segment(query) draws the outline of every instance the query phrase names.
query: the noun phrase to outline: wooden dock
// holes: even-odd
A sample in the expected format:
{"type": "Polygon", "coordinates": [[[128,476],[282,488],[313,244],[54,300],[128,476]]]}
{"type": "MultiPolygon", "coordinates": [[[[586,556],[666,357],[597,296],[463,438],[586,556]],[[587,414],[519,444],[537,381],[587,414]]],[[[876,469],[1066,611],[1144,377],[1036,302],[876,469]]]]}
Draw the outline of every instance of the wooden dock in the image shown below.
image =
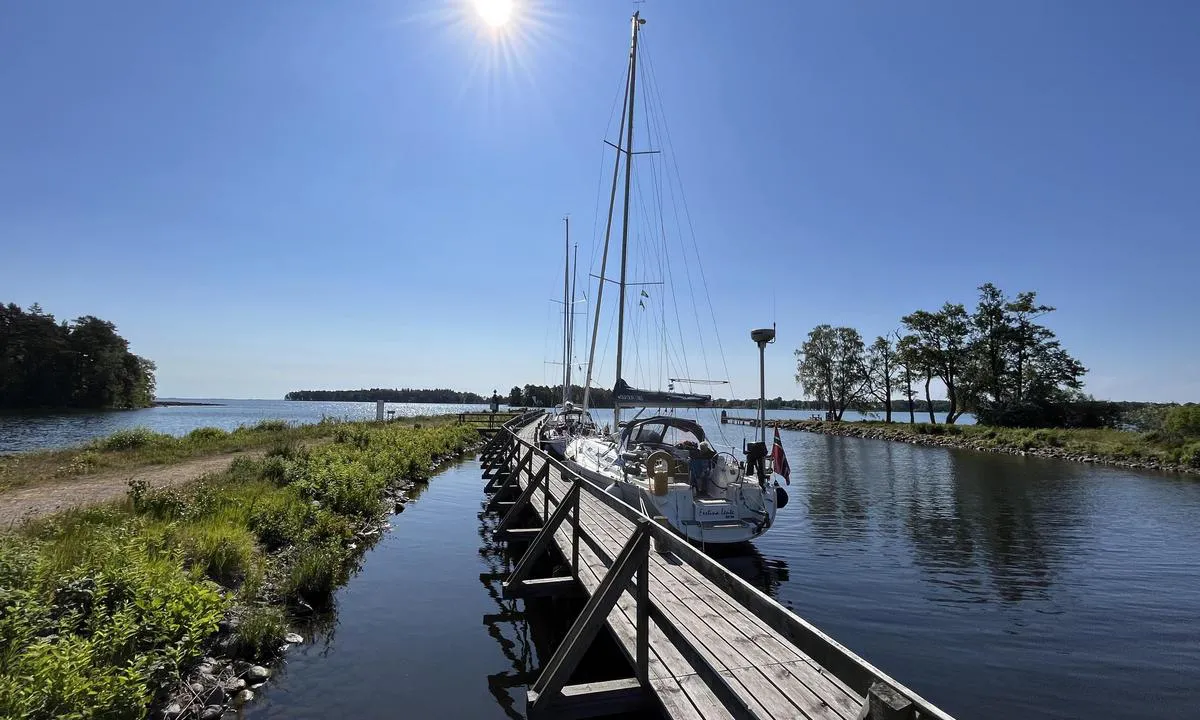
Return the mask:
{"type": "Polygon", "coordinates": [[[657,708],[665,717],[842,720],[908,720],[950,717],[708,557],[645,513],[618,500],[539,450],[534,439],[540,412],[509,420],[486,445],[481,455],[490,508],[504,515],[496,529],[497,538],[528,544],[503,587],[507,598],[579,593],[588,599],[583,609],[527,694],[528,717],[580,718],[657,708]],[[583,655],[603,627],[607,627],[631,665],[631,678],[587,684],[567,684],[583,655]],[[547,551],[560,554],[564,576],[533,578],[531,569],[547,551]],[[535,527],[520,527],[523,519],[535,527]]]}
{"type": "Polygon", "coordinates": [[[758,417],[745,417],[722,414],[719,421],[723,424],[750,426],[758,427],[758,417]]]}

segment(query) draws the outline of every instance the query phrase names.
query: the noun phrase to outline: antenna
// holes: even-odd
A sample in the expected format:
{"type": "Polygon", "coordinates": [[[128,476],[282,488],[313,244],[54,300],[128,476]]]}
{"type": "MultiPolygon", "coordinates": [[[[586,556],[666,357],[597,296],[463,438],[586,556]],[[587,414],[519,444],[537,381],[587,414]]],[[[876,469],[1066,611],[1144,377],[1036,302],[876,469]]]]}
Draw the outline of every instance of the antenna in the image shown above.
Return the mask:
{"type": "Polygon", "coordinates": [[[766,432],[765,409],[765,345],[774,343],[776,338],[776,330],[773,322],[772,328],[756,329],[751,331],[751,338],[757,345],[760,352],[760,395],[759,412],[760,440],[765,446],[766,432]]]}

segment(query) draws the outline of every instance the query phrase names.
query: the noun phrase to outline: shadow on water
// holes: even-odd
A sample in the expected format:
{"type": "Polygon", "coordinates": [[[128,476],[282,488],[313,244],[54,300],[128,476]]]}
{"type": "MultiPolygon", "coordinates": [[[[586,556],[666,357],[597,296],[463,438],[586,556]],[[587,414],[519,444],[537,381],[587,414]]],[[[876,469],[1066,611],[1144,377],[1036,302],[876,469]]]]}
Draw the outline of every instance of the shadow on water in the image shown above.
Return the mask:
{"type": "MultiPolygon", "coordinates": [[[[551,657],[583,608],[586,600],[557,598],[504,599],[502,583],[518,562],[526,543],[506,543],[493,540],[501,515],[487,509],[487,501],[482,501],[478,511],[480,545],[478,554],[486,566],[478,577],[494,610],[483,614],[482,622],[488,633],[498,644],[508,666],[487,676],[488,689],[506,716],[513,720],[523,720],[526,690],[537,680],[543,662],[551,657]]],[[[569,683],[597,682],[632,677],[633,670],[606,628],[584,655],[569,683]]],[[[566,560],[554,552],[535,563],[533,577],[567,574],[566,560]]],[[[657,712],[637,715],[610,716],[625,718],[658,718],[657,712]]]]}
{"type": "Polygon", "coordinates": [[[487,682],[490,692],[506,716],[515,720],[523,718],[525,688],[535,682],[540,665],[540,657],[534,644],[532,631],[520,600],[502,598],[502,584],[515,565],[516,560],[505,544],[492,539],[500,518],[496,513],[487,511],[485,502],[480,504],[478,533],[480,540],[479,555],[486,568],[478,575],[488,598],[494,606],[494,611],[483,613],[482,622],[489,636],[496,641],[508,665],[505,669],[488,675],[487,682]]]}
{"type": "Polygon", "coordinates": [[[790,580],[788,562],[782,558],[768,559],[751,543],[741,543],[732,545],[709,545],[702,550],[729,570],[771,597],[776,597],[781,586],[790,580]]]}

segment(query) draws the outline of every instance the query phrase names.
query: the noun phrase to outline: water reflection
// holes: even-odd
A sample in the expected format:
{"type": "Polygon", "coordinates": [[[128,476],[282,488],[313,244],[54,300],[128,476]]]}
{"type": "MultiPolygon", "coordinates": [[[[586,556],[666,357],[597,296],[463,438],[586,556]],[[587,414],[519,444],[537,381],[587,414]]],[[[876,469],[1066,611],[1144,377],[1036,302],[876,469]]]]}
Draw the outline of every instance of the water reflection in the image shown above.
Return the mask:
{"type": "Polygon", "coordinates": [[[1035,458],[999,457],[960,451],[944,451],[934,459],[924,458],[927,472],[914,477],[902,507],[904,524],[913,546],[913,560],[930,581],[961,594],[949,599],[961,601],[997,600],[1006,603],[1047,599],[1063,565],[1076,552],[1086,500],[1078,493],[1080,468],[1035,458]]]}
{"type": "Polygon", "coordinates": [[[808,516],[814,533],[826,541],[835,542],[860,542],[866,538],[868,529],[868,504],[861,448],[839,441],[841,437],[815,436],[821,446],[802,454],[799,477],[805,478],[803,490],[807,496],[808,516]]]}
{"type": "Polygon", "coordinates": [[[706,553],[732,572],[768,595],[775,597],[780,587],[790,579],[787,561],[781,558],[767,559],[753,544],[743,543],[734,545],[710,545],[705,548],[706,553]]]}
{"type": "Polygon", "coordinates": [[[503,599],[501,586],[516,562],[506,544],[492,539],[501,517],[496,513],[488,510],[485,499],[478,514],[480,543],[479,554],[485,566],[479,577],[489,600],[495,607],[494,611],[484,613],[482,622],[488,633],[498,644],[502,654],[511,667],[489,674],[486,678],[489,690],[506,716],[514,720],[523,720],[525,689],[536,680],[538,663],[529,622],[519,600],[503,599]]]}
{"type": "MultiPolygon", "coordinates": [[[[785,434],[785,447],[792,459],[795,484],[788,489],[794,502],[781,512],[773,530],[756,544],[768,550],[768,563],[794,556],[794,552],[774,553],[779,538],[808,539],[816,553],[832,556],[850,555],[847,572],[885,562],[917,568],[930,586],[929,596],[936,601],[965,602],[1045,600],[1067,558],[1076,552],[1088,503],[1079,474],[1090,469],[1036,458],[1015,457],[795,432],[785,434]]],[[[730,568],[765,590],[750,567],[730,568]]]]}

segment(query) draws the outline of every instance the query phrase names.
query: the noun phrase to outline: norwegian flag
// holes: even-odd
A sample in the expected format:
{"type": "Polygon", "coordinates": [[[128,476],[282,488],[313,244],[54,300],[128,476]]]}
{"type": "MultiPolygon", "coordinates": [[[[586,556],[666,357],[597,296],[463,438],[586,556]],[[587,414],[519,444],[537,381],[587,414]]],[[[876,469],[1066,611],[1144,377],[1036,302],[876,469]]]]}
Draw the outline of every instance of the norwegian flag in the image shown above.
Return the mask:
{"type": "Polygon", "coordinates": [[[778,426],[775,427],[773,446],[771,455],[774,471],[784,477],[786,482],[790,485],[790,468],[782,445],[778,426]]]}

